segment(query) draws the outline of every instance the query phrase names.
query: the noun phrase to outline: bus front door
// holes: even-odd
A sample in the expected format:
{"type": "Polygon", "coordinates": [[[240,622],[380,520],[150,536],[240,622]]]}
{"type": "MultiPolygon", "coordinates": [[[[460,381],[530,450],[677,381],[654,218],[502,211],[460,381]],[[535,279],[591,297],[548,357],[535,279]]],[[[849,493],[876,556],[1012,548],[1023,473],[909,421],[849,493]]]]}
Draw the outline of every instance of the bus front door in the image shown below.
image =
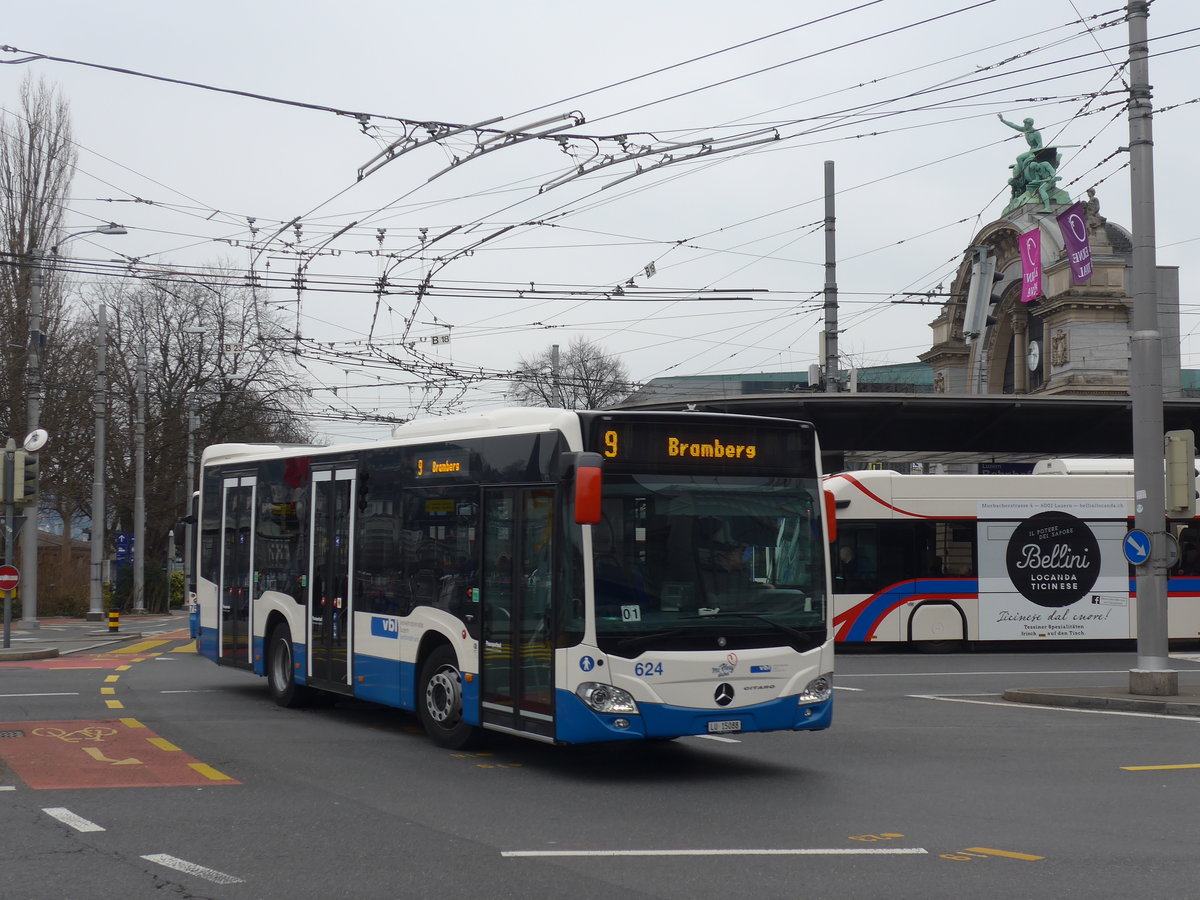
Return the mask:
{"type": "Polygon", "coordinates": [[[483,622],[480,669],[483,722],[503,730],[554,738],[552,610],[551,590],[554,490],[549,488],[488,488],[484,493],[483,577],[481,602],[483,622]]]}
{"type": "Polygon", "coordinates": [[[352,559],[355,503],[355,469],[335,469],[312,472],[312,509],[308,610],[308,678],[323,688],[337,690],[350,685],[349,648],[351,644],[353,597],[352,559]]]}
{"type": "Polygon", "coordinates": [[[254,536],[253,517],[256,479],[252,476],[229,477],[223,480],[222,531],[219,596],[221,604],[219,626],[219,661],[232,665],[250,666],[249,654],[253,579],[253,544],[254,536]]]}

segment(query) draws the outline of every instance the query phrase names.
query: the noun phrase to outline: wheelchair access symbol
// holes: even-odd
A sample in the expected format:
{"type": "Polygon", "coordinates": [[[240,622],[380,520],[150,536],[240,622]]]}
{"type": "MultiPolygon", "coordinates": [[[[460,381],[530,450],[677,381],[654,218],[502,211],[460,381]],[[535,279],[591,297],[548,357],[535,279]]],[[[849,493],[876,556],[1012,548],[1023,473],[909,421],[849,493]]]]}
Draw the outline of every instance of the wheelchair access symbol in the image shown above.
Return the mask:
{"type": "Polygon", "coordinates": [[[1123,542],[1123,552],[1126,559],[1131,565],[1144,565],[1150,557],[1151,549],[1151,539],[1148,533],[1140,529],[1134,529],[1127,534],[1123,542]]]}

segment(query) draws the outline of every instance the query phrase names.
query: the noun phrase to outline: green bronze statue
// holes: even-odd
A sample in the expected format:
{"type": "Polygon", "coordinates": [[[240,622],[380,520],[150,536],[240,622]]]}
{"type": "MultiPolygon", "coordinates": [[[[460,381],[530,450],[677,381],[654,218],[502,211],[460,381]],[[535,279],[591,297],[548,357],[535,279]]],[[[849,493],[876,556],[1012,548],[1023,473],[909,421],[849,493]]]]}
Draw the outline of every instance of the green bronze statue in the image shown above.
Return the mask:
{"type": "Polygon", "coordinates": [[[1035,127],[1033,118],[1028,117],[1019,125],[1009,121],[998,113],[1001,122],[1024,135],[1029,149],[1018,155],[1011,167],[1012,175],[1008,180],[1011,190],[1011,197],[1004,214],[1026,204],[1042,203],[1045,211],[1050,213],[1052,204],[1070,204],[1070,195],[1056,187],[1056,183],[1062,179],[1056,173],[1060,158],[1056,148],[1044,146],[1041,132],[1035,127]]]}

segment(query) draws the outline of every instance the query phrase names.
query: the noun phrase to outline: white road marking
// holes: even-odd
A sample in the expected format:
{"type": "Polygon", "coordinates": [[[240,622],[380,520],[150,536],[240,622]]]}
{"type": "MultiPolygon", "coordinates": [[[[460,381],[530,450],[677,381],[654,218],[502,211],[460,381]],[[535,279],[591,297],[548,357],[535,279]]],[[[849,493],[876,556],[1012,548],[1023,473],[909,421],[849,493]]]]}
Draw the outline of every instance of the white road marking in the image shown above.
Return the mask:
{"type": "Polygon", "coordinates": [[[0,694],[0,698],[36,697],[71,696],[79,696],[79,692],[56,692],[52,693],[22,693],[0,694]]]}
{"type": "Polygon", "coordinates": [[[1057,670],[1035,671],[970,671],[948,672],[944,671],[907,673],[899,672],[857,673],[847,673],[840,671],[835,673],[835,679],[884,677],[891,678],[924,677],[1000,676],[1022,677],[1036,675],[1070,675],[1093,674],[1127,674],[1129,669],[1117,670],[1057,670]]]}
{"type": "Polygon", "coordinates": [[[916,855],[929,853],[925,848],[797,848],[793,849],[688,849],[666,850],[641,849],[627,850],[548,850],[502,851],[502,857],[606,857],[629,856],[643,857],[696,856],[815,855],[916,855]]]}
{"type": "Polygon", "coordinates": [[[1165,714],[1115,710],[1106,710],[1053,706],[1012,701],[986,701],[965,699],[954,696],[920,695],[906,695],[911,698],[994,706],[1012,709],[1030,709],[1077,713],[1159,719],[1179,721],[1188,721],[1200,725],[1200,718],[1192,716],[1178,716],[1165,714]]]}
{"type": "Polygon", "coordinates": [[[834,691],[842,691],[861,692],[866,689],[861,688],[857,688],[849,687],[841,685],[834,685],[834,691]]]}
{"type": "Polygon", "coordinates": [[[0,791],[15,791],[16,787],[13,785],[0,785],[0,791]]]}
{"type": "Polygon", "coordinates": [[[244,883],[244,880],[167,854],[151,854],[140,857],[145,860],[219,884],[225,884],[244,883]]]}
{"type": "Polygon", "coordinates": [[[733,743],[740,743],[740,740],[722,736],[716,735],[703,734],[693,736],[698,738],[720,742],[733,743]]]}
{"type": "Polygon", "coordinates": [[[80,832],[104,832],[105,828],[79,816],[65,808],[59,807],[55,808],[43,808],[43,812],[80,832]]]}

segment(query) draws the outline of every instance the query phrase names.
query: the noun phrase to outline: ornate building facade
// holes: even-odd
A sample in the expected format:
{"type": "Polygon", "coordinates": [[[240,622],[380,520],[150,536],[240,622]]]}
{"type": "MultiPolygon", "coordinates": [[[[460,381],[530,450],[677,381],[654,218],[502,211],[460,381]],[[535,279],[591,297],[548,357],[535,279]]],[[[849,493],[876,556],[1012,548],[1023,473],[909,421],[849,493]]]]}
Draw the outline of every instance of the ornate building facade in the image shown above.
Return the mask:
{"type": "MultiPolygon", "coordinates": [[[[1131,237],[1127,230],[1101,217],[1096,196],[1091,190],[1085,208],[1093,271],[1085,283],[1073,284],[1072,271],[1056,215],[1067,208],[1052,198],[1048,203],[1030,202],[1026,194],[1000,218],[981,229],[965,252],[952,284],[950,298],[934,321],[932,347],[918,358],[932,367],[934,392],[960,395],[1009,394],[1067,395],[1097,397],[1129,395],[1129,341],[1132,328],[1132,299],[1130,295],[1131,237]],[[1043,293],[1031,302],[1022,302],[1022,264],[1018,238],[1034,229],[1039,229],[1043,293]],[[968,325],[968,299],[973,295],[985,306],[978,332],[968,325]],[[978,265],[986,257],[988,267],[978,265]]],[[[1181,396],[1178,270],[1172,267],[1158,267],[1158,315],[1162,341],[1164,398],[1181,396]]]]}

